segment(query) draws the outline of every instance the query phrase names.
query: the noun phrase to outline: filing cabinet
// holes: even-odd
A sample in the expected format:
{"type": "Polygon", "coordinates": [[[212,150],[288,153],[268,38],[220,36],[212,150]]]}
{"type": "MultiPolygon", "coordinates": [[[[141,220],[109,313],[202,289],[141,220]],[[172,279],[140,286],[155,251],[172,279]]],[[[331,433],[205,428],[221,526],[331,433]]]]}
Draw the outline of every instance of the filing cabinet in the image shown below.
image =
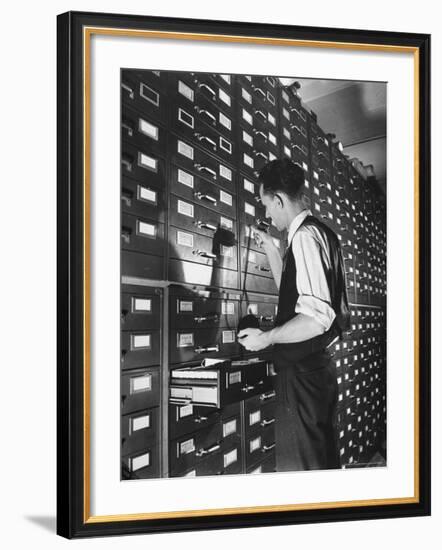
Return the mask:
{"type": "Polygon", "coordinates": [[[268,76],[127,70],[121,72],[121,273],[123,280],[121,299],[121,459],[122,479],[273,472],[275,468],[275,400],[270,351],[248,353],[236,340],[238,321],[247,314],[256,315],[263,330],[272,328],[277,314],[278,292],[265,254],[254,242],[252,226],[266,227],[283,255],[287,242],[266,217],[259,196],[258,171],[270,160],[285,156],[303,168],[305,201],[315,216],[334,230],[342,246],[351,314],[351,329],[329,348],[335,362],[338,385],[338,446],[343,468],[364,465],[385,440],[386,431],[385,318],[386,291],[386,224],[385,199],[373,178],[366,179],[334,136],[325,132],[315,114],[302,103],[302,90],[283,87],[275,77],[268,76]],[[218,402],[199,402],[191,396],[198,394],[196,382],[177,383],[173,373],[178,369],[192,369],[218,360],[244,362],[235,369],[226,368],[217,382],[218,402]],[[265,370],[255,369],[253,378],[244,365],[252,359],[266,365],[265,370]],[[181,389],[170,398],[172,387],[181,389]]]}

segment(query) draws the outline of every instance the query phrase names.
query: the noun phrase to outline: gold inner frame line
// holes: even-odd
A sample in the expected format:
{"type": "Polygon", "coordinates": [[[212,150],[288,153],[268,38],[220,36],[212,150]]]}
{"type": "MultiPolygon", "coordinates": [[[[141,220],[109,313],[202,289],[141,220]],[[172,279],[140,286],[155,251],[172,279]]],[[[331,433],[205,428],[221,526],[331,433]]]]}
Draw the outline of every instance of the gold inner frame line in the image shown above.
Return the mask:
{"type": "Polygon", "coordinates": [[[314,41],[261,37],[249,37],[230,35],[125,29],[117,29],[105,27],[83,27],[83,90],[84,96],[83,129],[83,195],[84,229],[83,233],[84,267],[83,279],[84,289],[83,315],[84,327],[83,333],[84,339],[83,359],[84,393],[83,413],[84,429],[84,488],[83,510],[84,523],[95,523],[125,521],[199,517],[221,515],[345,508],[354,506],[405,505],[419,502],[419,321],[419,135],[419,49],[415,47],[342,42],[314,41]],[[414,263],[414,425],[414,495],[410,497],[277,505],[190,510],[97,516],[92,516],[90,512],[90,309],[90,168],[91,164],[90,151],[90,92],[91,76],[90,72],[91,38],[93,34],[116,36],[240,43],[263,45],[320,48],[327,48],[397,53],[412,53],[414,60],[414,263]]]}

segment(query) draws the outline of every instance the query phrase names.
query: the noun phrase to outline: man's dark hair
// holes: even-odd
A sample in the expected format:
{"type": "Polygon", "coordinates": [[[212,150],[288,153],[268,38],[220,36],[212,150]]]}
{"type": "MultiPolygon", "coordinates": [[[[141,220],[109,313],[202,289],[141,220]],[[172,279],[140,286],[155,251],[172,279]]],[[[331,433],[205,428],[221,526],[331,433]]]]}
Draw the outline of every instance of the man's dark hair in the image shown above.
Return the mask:
{"type": "Polygon", "coordinates": [[[271,195],[275,195],[279,192],[284,192],[293,200],[299,199],[303,190],[305,177],[303,169],[299,165],[288,159],[276,159],[268,163],[260,170],[258,178],[263,185],[263,192],[271,195]]]}

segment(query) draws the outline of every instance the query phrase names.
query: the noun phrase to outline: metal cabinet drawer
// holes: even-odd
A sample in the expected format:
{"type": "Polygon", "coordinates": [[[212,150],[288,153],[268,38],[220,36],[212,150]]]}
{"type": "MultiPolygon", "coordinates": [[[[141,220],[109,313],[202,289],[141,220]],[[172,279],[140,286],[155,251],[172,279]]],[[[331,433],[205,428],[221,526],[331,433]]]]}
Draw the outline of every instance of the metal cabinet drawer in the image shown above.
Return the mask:
{"type": "Polygon", "coordinates": [[[154,365],[160,363],[160,330],[129,331],[122,331],[121,336],[121,360],[123,369],[129,369],[146,366],[154,365]]]}
{"type": "Polygon", "coordinates": [[[199,204],[182,199],[175,195],[171,195],[170,200],[169,220],[171,225],[192,231],[214,239],[214,243],[224,238],[221,228],[230,230],[236,238],[236,223],[232,220],[233,216],[227,219],[214,210],[207,208],[200,198],[199,204]]]}
{"type": "Polygon", "coordinates": [[[171,258],[169,261],[168,270],[168,280],[180,283],[194,284],[215,287],[238,289],[239,282],[238,279],[238,272],[230,269],[223,269],[216,266],[218,265],[205,265],[193,262],[180,260],[171,258]]]}
{"type": "Polygon", "coordinates": [[[130,214],[123,213],[122,218],[122,227],[121,231],[122,243],[122,250],[136,251],[154,255],[163,256],[165,252],[164,224],[154,219],[149,219],[138,216],[134,216],[130,214]]]}
{"type": "Polygon", "coordinates": [[[248,273],[255,274],[259,275],[263,277],[273,278],[270,266],[266,254],[264,254],[255,250],[248,250],[247,248],[241,247],[241,267],[242,271],[246,271],[248,273]]]}
{"type": "Polygon", "coordinates": [[[123,277],[131,277],[145,279],[161,280],[165,278],[164,269],[164,259],[161,257],[142,253],[127,251],[123,250],[121,254],[121,273],[123,277]]]}
{"type": "Polygon", "coordinates": [[[159,407],[149,409],[122,416],[121,421],[121,451],[122,455],[132,455],[147,448],[157,447],[159,439],[159,407]]]}
{"type": "Polygon", "coordinates": [[[121,145],[121,157],[122,175],[136,180],[149,187],[154,187],[158,189],[165,189],[166,185],[165,174],[165,162],[161,157],[147,153],[145,149],[123,141],[121,145]]]}
{"type": "Polygon", "coordinates": [[[240,431],[239,417],[240,413],[240,402],[226,406],[222,409],[215,409],[211,407],[195,406],[191,404],[185,405],[169,405],[169,439],[175,439],[185,434],[192,433],[215,423],[220,423],[224,426],[223,431],[225,438],[231,432],[234,426],[238,435],[240,431]],[[232,426],[229,419],[237,419],[236,425],[232,426]]]}
{"type": "Polygon", "coordinates": [[[225,361],[209,367],[205,367],[203,371],[198,367],[187,367],[173,370],[171,374],[170,397],[172,403],[179,404],[191,404],[221,408],[229,404],[243,400],[244,398],[265,393],[271,389],[272,381],[269,375],[269,364],[265,361],[250,358],[250,360],[234,361],[225,361]]]}
{"type": "Polygon", "coordinates": [[[213,183],[217,183],[220,178],[228,182],[233,180],[233,165],[221,162],[216,158],[209,154],[194,143],[179,137],[175,135],[171,134],[170,139],[171,162],[177,165],[187,171],[205,178],[213,183]]]}
{"type": "Polygon", "coordinates": [[[267,402],[257,402],[255,406],[248,406],[250,407],[245,414],[245,433],[247,438],[250,438],[255,435],[259,435],[264,430],[268,428],[274,429],[275,419],[275,404],[274,400],[267,402]]]}
{"type": "Polygon", "coordinates": [[[254,275],[250,273],[246,272],[241,272],[241,288],[244,288],[249,291],[254,292],[261,292],[276,295],[278,291],[273,277],[269,277],[258,275],[254,275]]]}
{"type": "MultiPolygon", "coordinates": [[[[275,406],[276,394],[275,389],[270,389],[249,398],[244,401],[244,408],[246,416],[251,412],[257,408],[267,407],[269,405],[271,408],[275,406]]],[[[247,423],[247,417],[246,419],[246,425],[247,423]]]]}
{"type": "Polygon", "coordinates": [[[251,466],[249,466],[246,473],[251,474],[257,474],[275,472],[276,470],[276,459],[274,451],[270,451],[264,455],[266,457],[262,461],[251,466]]]}
{"type": "Polygon", "coordinates": [[[122,403],[121,410],[122,414],[126,414],[141,410],[159,406],[160,398],[160,377],[159,366],[146,369],[141,369],[131,372],[123,372],[121,376],[121,397],[122,403]]]}
{"type": "Polygon", "coordinates": [[[222,327],[231,328],[235,330],[238,322],[238,306],[239,302],[226,298],[225,300],[199,297],[192,298],[188,296],[170,297],[171,310],[170,311],[170,326],[173,328],[191,328],[222,327]]]}
{"type": "Polygon", "coordinates": [[[123,70],[121,74],[121,97],[123,106],[128,106],[146,114],[164,123],[167,117],[167,98],[166,93],[168,78],[168,72],[123,70]]]}
{"type": "Polygon", "coordinates": [[[190,477],[210,475],[229,475],[242,473],[242,459],[241,442],[237,439],[231,438],[221,444],[220,450],[204,459],[188,463],[184,469],[175,463],[171,475],[173,477],[190,477]]]}
{"type": "Polygon", "coordinates": [[[176,259],[185,260],[201,264],[215,268],[225,268],[235,270],[237,269],[237,246],[228,246],[215,242],[213,238],[206,237],[193,232],[181,230],[171,226],[169,230],[169,256],[176,259]]]}
{"type": "Polygon", "coordinates": [[[143,114],[143,115],[129,108],[125,108],[122,113],[121,128],[121,132],[122,140],[127,142],[151,155],[156,156],[165,157],[166,153],[167,135],[166,131],[158,122],[143,114]]]}
{"type": "Polygon", "coordinates": [[[261,429],[260,433],[255,433],[246,437],[245,446],[246,468],[249,468],[261,461],[262,459],[267,453],[274,452],[275,444],[275,438],[274,425],[269,426],[261,429]]]}
{"type": "Polygon", "coordinates": [[[165,201],[164,190],[148,183],[142,183],[123,176],[122,180],[121,199],[123,212],[159,221],[165,223],[165,213],[167,206],[165,201]]]}
{"type": "Polygon", "coordinates": [[[235,185],[234,181],[228,180],[221,181],[225,178],[218,178],[215,184],[202,178],[194,173],[172,166],[171,169],[171,191],[178,196],[191,201],[197,201],[203,206],[217,212],[220,216],[219,223],[228,229],[233,230],[234,222],[236,215],[236,206],[235,185]]]}
{"type": "Polygon", "coordinates": [[[208,108],[198,107],[191,109],[181,101],[172,106],[172,118],[171,127],[172,131],[183,136],[193,144],[202,149],[228,163],[233,163],[232,159],[235,152],[234,136],[232,132],[232,119],[228,117],[223,113],[215,108],[210,111],[210,105],[208,108]],[[206,120],[209,114],[212,118],[208,124],[206,120]]]}
{"type": "Polygon", "coordinates": [[[121,297],[121,326],[122,330],[133,330],[158,329],[161,325],[161,289],[145,289],[141,286],[129,292],[123,285],[121,297]]]}
{"type": "MultiPolygon", "coordinates": [[[[223,423],[215,423],[191,434],[186,434],[170,442],[170,468],[171,472],[185,471],[206,457],[222,452],[229,440],[240,440],[240,433],[233,433],[225,437],[223,435],[223,423]]],[[[238,427],[240,423],[239,413],[236,419],[238,427]]]]}
{"type": "Polygon", "coordinates": [[[152,445],[147,446],[144,450],[122,457],[122,480],[133,479],[159,478],[159,449],[156,442],[152,442],[152,445]]]}
{"type": "Polygon", "coordinates": [[[231,329],[211,328],[203,328],[180,330],[171,329],[170,338],[170,359],[171,363],[183,363],[193,361],[200,361],[206,357],[214,357],[237,356],[240,352],[240,346],[236,340],[236,327],[231,329]]]}
{"type": "Polygon", "coordinates": [[[257,316],[262,326],[271,326],[275,321],[277,313],[277,298],[267,297],[267,301],[264,301],[264,297],[260,296],[253,296],[248,295],[247,301],[241,303],[241,317],[251,314],[257,316]]]}

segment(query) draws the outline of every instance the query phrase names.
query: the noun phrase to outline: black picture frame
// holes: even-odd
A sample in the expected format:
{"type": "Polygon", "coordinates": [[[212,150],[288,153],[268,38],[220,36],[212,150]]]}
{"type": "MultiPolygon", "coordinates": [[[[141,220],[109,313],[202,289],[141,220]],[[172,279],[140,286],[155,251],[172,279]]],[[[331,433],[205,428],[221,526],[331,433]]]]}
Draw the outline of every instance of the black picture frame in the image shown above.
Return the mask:
{"type": "Polygon", "coordinates": [[[430,271],[430,35],[422,34],[248,23],[79,12],[68,12],[58,16],[57,63],[57,139],[58,218],[57,223],[58,322],[57,335],[58,348],[57,415],[57,534],[67,538],[72,538],[209,529],[218,529],[386,518],[430,515],[430,318],[431,314],[430,271]],[[84,58],[84,31],[85,27],[104,27],[114,29],[131,29],[286,39],[413,48],[419,62],[418,87],[419,94],[418,115],[418,205],[418,269],[420,282],[417,296],[419,325],[418,330],[418,416],[419,420],[418,477],[417,497],[414,502],[314,509],[205,515],[197,517],[161,517],[150,519],[113,519],[95,521],[88,513],[88,493],[85,489],[85,425],[84,402],[90,397],[84,375],[85,339],[85,297],[84,274],[86,269],[84,232],[85,217],[83,189],[84,165],[84,84],[83,80],[84,58]]]}

